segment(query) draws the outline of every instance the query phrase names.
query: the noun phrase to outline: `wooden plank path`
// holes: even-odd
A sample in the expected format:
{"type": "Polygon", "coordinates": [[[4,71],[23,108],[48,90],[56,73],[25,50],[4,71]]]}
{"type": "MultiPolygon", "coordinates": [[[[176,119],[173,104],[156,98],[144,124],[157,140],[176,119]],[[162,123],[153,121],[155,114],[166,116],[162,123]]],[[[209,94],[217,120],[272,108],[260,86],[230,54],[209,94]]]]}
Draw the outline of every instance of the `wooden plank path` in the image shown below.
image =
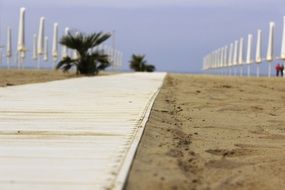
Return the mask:
{"type": "Polygon", "coordinates": [[[99,77],[89,77],[3,88],[0,88],[0,189],[7,190],[69,190],[122,189],[131,163],[155,98],[166,74],[162,73],[130,73],[99,77]]]}

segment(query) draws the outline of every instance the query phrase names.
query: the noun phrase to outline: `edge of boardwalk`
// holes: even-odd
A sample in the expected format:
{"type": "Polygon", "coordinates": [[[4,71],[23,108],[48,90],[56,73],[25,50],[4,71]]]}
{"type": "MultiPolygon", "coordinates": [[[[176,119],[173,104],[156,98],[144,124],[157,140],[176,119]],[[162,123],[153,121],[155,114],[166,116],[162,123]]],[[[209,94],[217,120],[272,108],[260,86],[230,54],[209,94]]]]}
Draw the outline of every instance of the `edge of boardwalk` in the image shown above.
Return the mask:
{"type": "Polygon", "coordinates": [[[142,121],[137,124],[138,128],[132,143],[125,158],[120,170],[117,176],[116,180],[112,189],[117,190],[121,190],[124,188],[126,181],[127,177],[128,177],[131,166],[132,166],[133,160],[137,151],[138,146],[142,138],[147,121],[149,120],[150,114],[156,98],[159,93],[164,81],[167,74],[168,73],[164,73],[163,79],[161,84],[158,89],[153,95],[149,101],[144,113],[141,119],[140,120],[142,121]]]}

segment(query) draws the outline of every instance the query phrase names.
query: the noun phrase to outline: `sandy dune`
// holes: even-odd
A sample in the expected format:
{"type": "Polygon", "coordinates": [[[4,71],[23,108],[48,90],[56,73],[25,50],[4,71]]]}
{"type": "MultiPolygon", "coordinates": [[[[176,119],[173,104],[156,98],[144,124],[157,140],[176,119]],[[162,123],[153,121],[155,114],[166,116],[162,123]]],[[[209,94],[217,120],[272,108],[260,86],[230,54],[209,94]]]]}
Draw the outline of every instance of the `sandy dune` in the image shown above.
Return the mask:
{"type": "Polygon", "coordinates": [[[274,190],[279,189],[285,189],[285,80],[281,78],[267,79],[223,77],[197,76],[171,74],[167,78],[153,108],[149,122],[139,148],[125,189],[129,190],[152,189],[211,189],[215,190],[230,189],[274,190]]]}

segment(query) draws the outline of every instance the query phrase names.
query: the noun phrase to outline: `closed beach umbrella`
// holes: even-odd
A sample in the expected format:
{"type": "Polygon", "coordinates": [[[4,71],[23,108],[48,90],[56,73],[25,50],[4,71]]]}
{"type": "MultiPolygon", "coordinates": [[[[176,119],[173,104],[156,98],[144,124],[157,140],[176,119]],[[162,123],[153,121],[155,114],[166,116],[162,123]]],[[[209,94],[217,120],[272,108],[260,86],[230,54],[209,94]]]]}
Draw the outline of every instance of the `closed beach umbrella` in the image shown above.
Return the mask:
{"type": "Polygon", "coordinates": [[[229,66],[227,64],[227,60],[228,48],[226,45],[224,48],[224,59],[223,57],[224,61],[224,67],[225,67],[229,66]]]}
{"type": "Polygon", "coordinates": [[[33,60],[37,60],[37,34],[34,34],[33,37],[33,51],[32,58],[33,60]]]}
{"type": "Polygon", "coordinates": [[[217,53],[218,55],[218,50],[215,50],[214,53],[215,59],[215,63],[214,67],[217,68],[218,64],[218,58],[217,53]]]}
{"type": "Polygon", "coordinates": [[[54,23],[53,32],[53,39],[52,50],[52,54],[53,60],[55,63],[58,59],[58,23],[54,23]]]}
{"type": "Polygon", "coordinates": [[[210,56],[210,67],[212,70],[213,66],[213,61],[214,63],[213,57],[213,53],[211,51],[210,56]]]}
{"type": "MultiPolygon", "coordinates": [[[[64,58],[68,56],[68,51],[67,47],[63,45],[62,48],[62,58],[64,58]]],[[[66,29],[65,27],[65,31],[64,35],[68,35],[69,31],[69,30],[68,26],[66,29]]]]}
{"type": "Polygon", "coordinates": [[[283,18],[283,26],[282,41],[281,54],[280,58],[281,56],[281,59],[285,60],[285,15],[283,18]]]}
{"type": "Polygon", "coordinates": [[[47,35],[44,39],[44,49],[43,60],[47,62],[48,60],[48,38],[47,35]]]}
{"type": "Polygon", "coordinates": [[[269,35],[267,51],[266,60],[269,64],[268,65],[268,77],[271,77],[271,62],[273,61],[274,57],[273,58],[274,54],[274,36],[275,28],[275,24],[274,22],[270,22],[269,25],[269,35]]]}
{"type": "Polygon", "coordinates": [[[108,48],[107,46],[107,52],[109,59],[112,64],[112,68],[114,65],[114,59],[113,54],[114,56],[113,52],[113,48],[109,46],[108,48]]]}
{"type": "Polygon", "coordinates": [[[223,46],[220,50],[220,67],[223,68],[224,66],[224,50],[223,46]]]}
{"type": "MultiPolygon", "coordinates": [[[[234,43],[234,51],[233,60],[233,64],[235,67],[238,63],[238,43],[237,39],[234,43]]],[[[236,75],[236,68],[234,68],[234,75],[236,75]]]]}
{"type": "Polygon", "coordinates": [[[18,31],[18,39],[17,48],[18,54],[17,58],[19,58],[18,62],[17,60],[18,66],[18,68],[20,68],[20,64],[22,64],[25,57],[25,53],[26,49],[25,44],[25,9],[23,6],[20,10],[19,26],[18,31]]]}
{"type": "Polygon", "coordinates": [[[248,35],[247,48],[246,62],[248,65],[248,76],[250,76],[250,64],[253,63],[253,52],[252,48],[253,50],[253,44],[252,46],[253,42],[253,35],[251,34],[248,35]]]}
{"type": "Polygon", "coordinates": [[[234,44],[232,43],[230,44],[229,55],[228,61],[229,71],[229,75],[231,75],[231,67],[233,63],[232,64],[233,58],[234,44]]]}
{"type": "Polygon", "coordinates": [[[46,18],[42,17],[41,16],[40,21],[38,34],[37,38],[38,36],[37,43],[37,47],[38,61],[37,66],[38,70],[40,68],[40,64],[41,56],[43,55],[44,51],[44,43],[45,27],[45,19],[46,18]]]}
{"type": "Polygon", "coordinates": [[[269,32],[268,45],[267,52],[266,61],[270,62],[273,61],[274,57],[273,59],[274,49],[274,36],[275,28],[275,24],[274,22],[270,22],[269,25],[269,32]]]}
{"type": "Polygon", "coordinates": [[[44,50],[44,44],[45,28],[45,19],[46,18],[42,17],[40,19],[39,31],[38,33],[37,48],[37,53],[39,56],[39,58],[42,54],[43,56],[44,50]]]}
{"type": "Polygon", "coordinates": [[[242,65],[244,63],[243,56],[243,45],[244,39],[242,38],[240,38],[239,43],[239,51],[238,56],[239,54],[238,59],[238,64],[242,65]]]}
{"type": "Polygon", "coordinates": [[[7,62],[8,66],[10,64],[10,60],[12,56],[12,31],[10,27],[8,27],[7,30],[7,35],[6,48],[6,52],[7,62]]]}
{"type": "Polygon", "coordinates": [[[218,57],[218,48],[215,52],[215,68],[218,68],[218,60],[219,62],[218,57]]]}
{"type": "Polygon", "coordinates": [[[252,45],[253,40],[253,36],[254,35],[250,34],[248,36],[247,46],[247,50],[246,63],[249,64],[253,63],[252,48],[253,48],[252,45]]]}
{"type": "Polygon", "coordinates": [[[257,32],[257,39],[256,50],[256,54],[255,61],[257,64],[257,77],[259,77],[259,65],[262,61],[262,31],[259,29],[257,32]]]}
{"type": "Polygon", "coordinates": [[[240,66],[240,76],[244,75],[243,74],[243,62],[244,64],[243,55],[243,43],[244,39],[242,38],[240,38],[239,43],[239,48],[238,59],[238,63],[240,66]]]}
{"type": "Polygon", "coordinates": [[[234,46],[232,42],[229,47],[230,47],[229,50],[228,64],[230,67],[232,64],[232,60],[233,52],[233,48],[234,46]]]}
{"type": "Polygon", "coordinates": [[[236,40],[234,44],[234,51],[233,64],[236,65],[238,64],[238,41],[236,40]]]}
{"type": "Polygon", "coordinates": [[[257,32],[257,40],[256,49],[256,53],[255,62],[259,64],[260,63],[262,62],[262,32],[263,31],[259,30],[257,32]]]}
{"type": "Polygon", "coordinates": [[[19,26],[18,31],[18,39],[17,50],[20,52],[24,52],[26,51],[25,44],[25,8],[22,7],[20,10],[19,26]]]}

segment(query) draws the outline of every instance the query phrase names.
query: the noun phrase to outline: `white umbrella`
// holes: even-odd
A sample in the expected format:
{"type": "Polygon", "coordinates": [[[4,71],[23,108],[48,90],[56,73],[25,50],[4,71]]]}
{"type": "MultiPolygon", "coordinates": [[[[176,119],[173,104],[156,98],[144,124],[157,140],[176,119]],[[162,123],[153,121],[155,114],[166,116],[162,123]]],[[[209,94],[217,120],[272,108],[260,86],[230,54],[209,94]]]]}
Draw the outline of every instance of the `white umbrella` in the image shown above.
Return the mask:
{"type": "Polygon", "coordinates": [[[213,53],[214,59],[214,66],[213,66],[216,70],[217,66],[217,51],[216,49],[213,53]]]}
{"type": "Polygon", "coordinates": [[[222,55],[223,49],[221,48],[220,47],[218,52],[220,53],[218,53],[219,61],[219,68],[223,67],[222,66],[222,62],[223,60],[222,59],[222,55]]]}
{"type": "Polygon", "coordinates": [[[49,37],[45,36],[44,41],[44,49],[43,60],[47,62],[48,60],[48,38],[49,37]]]}
{"type": "MultiPolygon", "coordinates": [[[[68,50],[66,46],[62,45],[62,58],[64,58],[68,56],[68,50]]],[[[66,26],[64,35],[68,35],[70,29],[67,27],[66,26]]]]}
{"type": "Polygon", "coordinates": [[[23,6],[20,10],[19,26],[18,33],[18,38],[17,51],[19,52],[20,58],[18,66],[19,67],[22,62],[22,61],[25,56],[26,47],[25,46],[25,9],[23,6]]]}
{"type": "Polygon", "coordinates": [[[19,26],[18,31],[18,40],[17,49],[19,52],[24,51],[26,50],[25,45],[25,8],[22,7],[20,10],[19,26]]]}
{"type": "Polygon", "coordinates": [[[248,65],[248,71],[247,75],[250,76],[250,64],[253,63],[253,52],[252,47],[253,49],[253,43],[252,45],[253,41],[253,35],[251,34],[248,35],[247,48],[246,62],[248,65]]]}
{"type": "Polygon", "coordinates": [[[236,65],[238,64],[238,44],[239,46],[237,39],[234,43],[234,51],[233,64],[236,65]]]}
{"type": "Polygon", "coordinates": [[[281,59],[285,60],[285,15],[283,18],[283,26],[282,41],[281,54],[280,58],[281,56],[281,59]]]}
{"type": "Polygon", "coordinates": [[[222,47],[221,50],[220,55],[220,59],[222,71],[222,74],[225,74],[223,73],[224,65],[224,47],[222,47]]]}
{"type": "Polygon", "coordinates": [[[124,57],[123,52],[119,52],[119,62],[118,66],[123,66],[123,55],[124,57]]]}
{"type": "Polygon", "coordinates": [[[243,62],[244,64],[243,55],[243,45],[244,39],[242,38],[240,38],[239,43],[239,51],[238,56],[239,54],[238,59],[238,63],[240,66],[240,76],[244,75],[243,74],[243,62]]]}
{"type": "Polygon", "coordinates": [[[37,47],[37,54],[39,55],[43,55],[44,49],[44,44],[45,28],[45,19],[46,18],[42,17],[41,16],[40,21],[38,34],[37,47]]]}
{"type": "Polygon", "coordinates": [[[219,61],[218,54],[218,50],[216,50],[215,53],[215,68],[218,68],[219,61]]]}
{"type": "Polygon", "coordinates": [[[234,45],[233,43],[230,44],[229,55],[228,63],[229,69],[229,75],[231,75],[231,68],[233,59],[233,55],[234,45]]]}
{"type": "Polygon", "coordinates": [[[37,56],[38,58],[37,53],[37,34],[34,34],[33,37],[33,51],[32,58],[33,60],[37,60],[37,56]]]}
{"type": "Polygon", "coordinates": [[[12,54],[12,31],[10,27],[8,27],[7,30],[7,35],[6,50],[7,66],[9,69],[11,60],[12,54]]]}
{"type": "Polygon", "coordinates": [[[112,67],[114,67],[114,62],[115,60],[114,59],[113,48],[109,46],[108,48],[107,46],[107,53],[109,57],[109,61],[112,63],[112,67]]]}
{"type": "Polygon", "coordinates": [[[52,50],[52,54],[54,63],[53,68],[55,67],[55,63],[57,62],[58,58],[58,23],[54,23],[53,34],[53,39],[52,50]]]}
{"type": "Polygon", "coordinates": [[[37,45],[38,62],[37,68],[39,69],[40,67],[40,59],[44,52],[44,44],[45,28],[45,19],[46,18],[42,17],[41,16],[40,21],[38,36],[37,45]]]}
{"type": "Polygon", "coordinates": [[[224,61],[222,62],[224,62],[224,66],[227,67],[227,58],[228,50],[228,46],[225,46],[224,49],[224,59],[223,57],[224,61]]]}
{"type": "Polygon", "coordinates": [[[274,36],[275,28],[275,24],[274,22],[270,22],[269,25],[269,33],[268,46],[267,51],[266,60],[268,63],[268,77],[271,77],[271,62],[273,61],[274,57],[273,58],[274,54],[274,36]]]}
{"type": "MultiPolygon", "coordinates": [[[[238,63],[238,44],[239,46],[237,39],[234,43],[234,51],[233,60],[233,64],[235,67],[238,63]]],[[[234,73],[236,76],[236,68],[234,68],[234,73]]]]}
{"type": "Polygon", "coordinates": [[[257,77],[259,77],[259,65],[262,61],[262,31],[259,29],[257,32],[257,37],[256,52],[255,61],[257,64],[257,77]]]}

